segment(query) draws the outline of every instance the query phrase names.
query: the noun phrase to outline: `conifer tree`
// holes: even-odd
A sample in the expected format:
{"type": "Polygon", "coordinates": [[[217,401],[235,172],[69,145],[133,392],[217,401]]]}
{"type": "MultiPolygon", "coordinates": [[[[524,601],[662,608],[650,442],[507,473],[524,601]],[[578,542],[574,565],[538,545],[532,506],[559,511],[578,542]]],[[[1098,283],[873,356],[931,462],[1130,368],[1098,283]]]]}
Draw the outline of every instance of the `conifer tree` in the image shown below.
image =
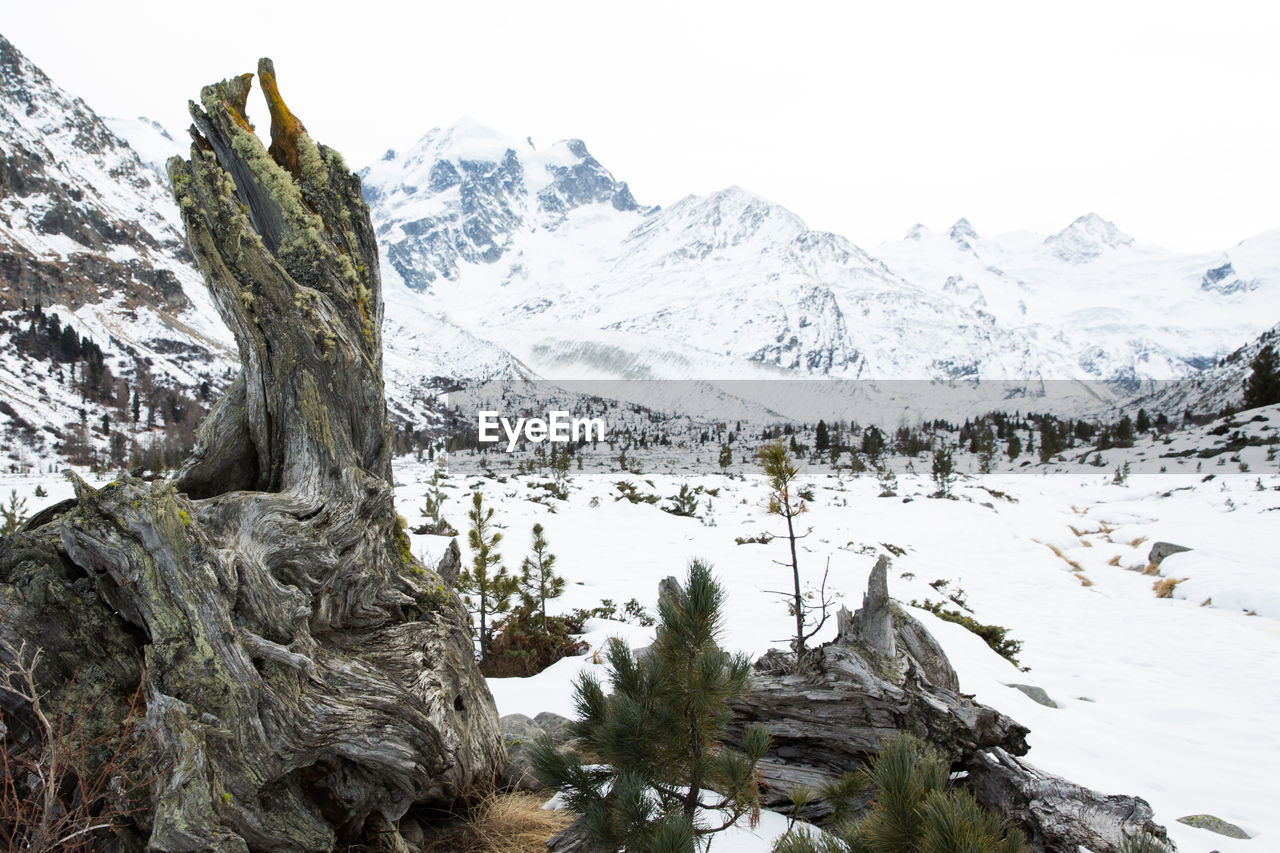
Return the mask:
{"type": "Polygon", "coordinates": [[[820,451],[824,451],[830,449],[830,440],[829,429],[824,420],[819,420],[816,428],[815,437],[815,450],[820,451]]]}
{"type": "Polygon", "coordinates": [[[441,514],[442,507],[446,497],[441,485],[440,470],[435,470],[424,494],[424,503],[420,511],[420,515],[429,521],[412,530],[416,534],[426,534],[446,536],[453,536],[458,533],[452,526],[441,514]]]}
{"type": "Polygon", "coordinates": [[[1024,853],[1027,849],[1023,834],[1000,817],[982,807],[968,791],[948,787],[949,767],[934,749],[912,735],[903,734],[885,743],[867,768],[823,787],[823,793],[835,809],[835,817],[826,828],[830,835],[820,841],[790,830],[774,847],[774,853],[950,853],[1024,853]],[[853,817],[853,805],[868,789],[874,793],[871,807],[864,815],[853,817]]]}
{"type": "Polygon", "coordinates": [[[565,585],[565,580],[554,571],[556,556],[549,552],[543,526],[539,523],[535,523],[532,528],[532,555],[524,558],[521,574],[517,580],[524,606],[530,610],[537,610],[540,618],[539,629],[545,634],[547,627],[546,602],[561,595],[565,585]]]}
{"type": "Polygon", "coordinates": [[[952,483],[956,478],[953,453],[949,446],[943,444],[934,451],[931,472],[933,480],[938,487],[937,496],[949,496],[952,483]]]}
{"type": "Polygon", "coordinates": [[[501,564],[501,556],[495,548],[502,539],[502,533],[493,529],[493,508],[485,508],[480,491],[472,492],[472,508],[468,513],[471,526],[468,532],[468,541],[473,554],[471,568],[461,571],[456,585],[471,612],[478,618],[481,661],[482,666],[488,663],[488,651],[492,636],[490,617],[509,610],[511,596],[516,590],[516,582],[501,564]]]}
{"type": "Polygon", "coordinates": [[[1245,385],[1244,405],[1246,409],[1280,403],[1280,364],[1274,346],[1267,343],[1250,362],[1251,374],[1245,385]]]}
{"type": "Polygon", "coordinates": [[[749,687],[750,663],[745,655],[728,653],[719,648],[724,594],[705,562],[692,561],[683,588],[677,587],[659,599],[660,620],[650,653],[637,662],[621,639],[609,640],[605,659],[613,693],[607,694],[597,679],[583,673],[576,684],[574,699],[579,718],[569,730],[598,761],[585,766],[577,756],[562,754],[545,738],[531,749],[532,763],[543,781],[564,793],[569,808],[578,813],[591,836],[605,846],[652,853],[693,853],[705,837],[722,830],[758,808],[759,787],[754,768],[768,748],[768,736],[760,724],[746,727],[743,753],[723,746],[724,727],[733,716],[726,700],[743,695],[749,687]]]}
{"type": "Polygon", "coordinates": [[[807,535],[796,533],[795,519],[806,510],[805,502],[796,486],[799,470],[785,443],[780,440],[762,446],[757,453],[770,490],[768,512],[784,519],[786,526],[786,536],[789,546],[789,562],[780,563],[791,567],[794,590],[789,593],[782,593],[790,598],[789,606],[796,623],[792,646],[799,664],[805,652],[806,642],[822,628],[827,618],[829,602],[825,593],[825,574],[817,605],[808,603],[802,591],[797,549],[797,541],[807,535]],[[820,611],[820,618],[814,627],[808,628],[808,615],[815,611],[820,611]]]}
{"type": "Polygon", "coordinates": [[[977,452],[980,472],[985,474],[990,473],[994,468],[997,452],[996,437],[990,427],[984,427],[976,437],[977,443],[977,452]]]}
{"type": "Polygon", "coordinates": [[[1113,435],[1115,446],[1123,448],[1132,447],[1134,442],[1134,432],[1133,423],[1128,415],[1123,415],[1116,425],[1113,435]]]}

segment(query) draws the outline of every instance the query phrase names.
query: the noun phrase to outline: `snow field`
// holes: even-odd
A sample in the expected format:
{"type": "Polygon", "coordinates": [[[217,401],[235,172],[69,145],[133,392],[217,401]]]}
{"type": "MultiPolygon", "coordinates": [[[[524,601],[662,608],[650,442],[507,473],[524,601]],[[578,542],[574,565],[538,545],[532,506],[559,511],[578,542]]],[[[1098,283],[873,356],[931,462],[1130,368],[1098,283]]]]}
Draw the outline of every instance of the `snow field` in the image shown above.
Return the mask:
{"type": "MultiPolygon", "coordinates": [[[[1207,812],[1238,824],[1260,839],[1280,837],[1272,790],[1260,783],[1262,768],[1280,757],[1274,710],[1280,703],[1280,615],[1270,507],[1280,505],[1275,472],[1260,475],[1267,491],[1258,492],[1252,472],[1201,483],[1185,475],[1136,474],[1124,485],[1111,484],[1111,468],[1070,475],[998,474],[961,481],[957,501],[926,498],[934,487],[927,477],[900,474],[898,498],[880,498],[873,478],[836,478],[825,465],[812,465],[803,477],[816,494],[800,524],[813,530],[801,543],[801,574],[815,587],[829,558],[829,586],[851,610],[859,606],[869,570],[886,543],[906,552],[893,560],[889,590],[897,600],[941,599],[960,588],[977,621],[1009,627],[1012,638],[1022,641],[1021,672],[965,629],[919,609],[913,611],[943,643],[966,691],[1031,727],[1031,763],[1102,792],[1143,795],[1184,851],[1261,849],[1174,822],[1179,816],[1207,812]],[[1152,576],[1127,569],[1145,566],[1152,541],[1169,540],[1196,549],[1167,558],[1162,573],[1186,578],[1169,600],[1155,597],[1152,576]],[[1047,709],[1006,684],[1039,685],[1060,707],[1047,709]],[[994,498],[984,488],[1006,493],[1018,502],[994,498]]],[[[604,470],[571,471],[570,500],[548,507],[530,501],[529,476],[501,482],[479,476],[467,456],[454,455],[443,514],[464,533],[470,489],[479,488],[505,530],[500,550],[513,570],[528,551],[529,527],[540,521],[568,585],[555,611],[635,598],[652,610],[660,578],[683,574],[689,558],[707,558],[726,589],[725,646],[755,656],[784,643],[793,624],[780,597],[766,592],[790,587],[784,543],[736,545],[733,538],[780,532],[780,520],[765,514],[765,483],[749,468],[745,479],[677,470],[636,475],[604,470]],[[616,501],[615,481],[626,479],[648,494],[674,495],[682,483],[720,490],[716,497],[701,496],[703,516],[710,499],[712,522],[669,515],[657,506],[616,501]]],[[[589,652],[528,679],[489,679],[501,714],[551,711],[572,717],[571,684],[578,673],[595,669],[589,652]]],[[[413,524],[431,468],[407,460],[397,467],[399,509],[413,524]]],[[[594,652],[611,636],[622,636],[634,649],[650,642],[653,629],[594,619],[585,638],[594,652]]],[[[414,536],[414,552],[434,561],[449,540],[414,536]]],[[[834,618],[817,639],[834,638],[834,618]]]]}

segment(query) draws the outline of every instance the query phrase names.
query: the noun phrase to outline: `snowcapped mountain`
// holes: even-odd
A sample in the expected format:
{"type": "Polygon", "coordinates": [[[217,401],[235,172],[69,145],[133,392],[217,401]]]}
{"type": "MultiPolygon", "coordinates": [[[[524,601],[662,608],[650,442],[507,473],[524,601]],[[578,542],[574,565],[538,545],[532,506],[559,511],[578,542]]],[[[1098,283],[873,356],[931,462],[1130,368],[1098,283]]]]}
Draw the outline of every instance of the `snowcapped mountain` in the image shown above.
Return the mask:
{"type": "Polygon", "coordinates": [[[127,142],[145,166],[151,169],[161,180],[162,184],[168,187],[168,178],[165,164],[170,156],[188,156],[188,146],[185,134],[180,141],[157,121],[143,116],[133,118],[105,117],[104,121],[114,134],[127,142]]]}
{"type": "MultiPolygon", "coordinates": [[[[1103,380],[1134,391],[1211,366],[1280,319],[1280,230],[1255,236],[1221,253],[1182,254],[1138,243],[1100,216],[1088,213],[1050,237],[1022,232],[986,237],[966,218],[939,232],[917,224],[903,240],[866,251],[838,235],[809,229],[799,216],[740,187],[682,199],[667,207],[644,206],[578,139],[537,146],[467,121],[429,132],[407,151],[391,151],[361,172],[383,255],[387,390],[395,418],[418,425],[430,417],[435,394],[458,379],[924,379],[941,386],[1011,379],[1030,388],[1048,379],[1103,380]]],[[[149,119],[101,119],[0,39],[0,292],[0,429],[52,454],[74,433],[87,445],[106,449],[112,423],[132,422],[134,439],[142,429],[129,401],[139,387],[156,400],[140,409],[160,427],[184,405],[163,403],[166,393],[190,402],[215,392],[235,368],[234,343],[214,311],[187,251],[161,164],[186,144],[149,119]],[[72,334],[65,353],[39,337],[72,334]],[[114,387],[86,388],[104,367],[114,387]],[[85,340],[101,351],[90,377],[85,340]]]]}
{"type": "Polygon", "coordinates": [[[986,239],[964,218],[942,233],[917,224],[903,241],[880,246],[874,256],[837,235],[810,230],[796,214],[738,187],[683,199],[667,208],[645,207],[575,139],[539,149],[532,141],[510,138],[469,121],[430,132],[407,152],[392,152],[362,173],[383,248],[388,284],[421,293],[442,318],[505,350],[530,370],[552,378],[742,378],[779,375],[948,381],[1080,379],[1118,382],[1135,391],[1143,381],[1184,377],[1236,348],[1280,315],[1280,232],[1251,239],[1224,253],[1192,256],[1137,244],[1112,223],[1091,212],[1048,238],[1021,232],[986,239]]]}
{"type": "Polygon", "coordinates": [[[453,127],[429,132],[406,154],[388,151],[379,162],[361,171],[370,205],[379,212],[375,219],[379,237],[387,246],[386,259],[408,288],[429,293],[437,279],[458,280],[463,264],[496,263],[511,247],[516,234],[525,229],[553,229],[565,221],[570,211],[587,204],[606,203],[619,212],[639,210],[626,185],[617,182],[587,151],[580,139],[561,142],[540,153],[530,141],[514,142],[466,118],[453,127]]]}
{"type": "Polygon", "coordinates": [[[1145,407],[1149,412],[1161,411],[1171,414],[1178,414],[1187,411],[1198,413],[1219,413],[1229,408],[1236,409],[1240,407],[1244,387],[1252,373],[1251,364],[1262,348],[1268,345],[1280,348],[1280,322],[1254,339],[1205,369],[1172,383],[1163,384],[1151,393],[1134,400],[1129,406],[1145,407]]]}
{"type": "Polygon", "coordinates": [[[1044,245],[1050,248],[1059,259],[1072,264],[1082,264],[1095,260],[1108,251],[1119,250],[1133,245],[1133,239],[1119,230],[1114,224],[1092,212],[1078,218],[1063,230],[1045,239],[1044,245]]]}
{"type": "Polygon", "coordinates": [[[690,196],[664,209],[643,206],[575,139],[544,149],[467,122],[430,132],[406,153],[391,152],[361,173],[384,251],[386,286],[418,291],[447,320],[505,349],[530,370],[552,378],[738,378],[790,376],[968,379],[1069,374],[1069,363],[1041,345],[1041,332],[1029,336],[998,326],[982,310],[912,284],[841,236],[809,229],[796,214],[736,186],[708,196],[690,196]]]}
{"type": "Polygon", "coordinates": [[[175,205],[161,176],[82,101],[66,93],[0,36],[0,272],[6,284],[0,292],[0,427],[9,455],[4,465],[25,465],[23,444],[38,459],[60,454],[89,457],[126,456],[167,440],[179,421],[187,433],[199,417],[188,410],[208,402],[235,363],[233,341],[214,310],[188,252],[175,205]]]}
{"type": "Polygon", "coordinates": [[[1170,380],[1188,376],[1237,348],[1280,318],[1280,231],[1259,234],[1224,252],[1188,254],[1142,245],[1096,214],[1086,214],[1047,239],[1024,231],[984,238],[964,219],[944,233],[915,226],[902,241],[881,245],[875,252],[890,268],[931,293],[945,295],[990,317],[997,326],[1039,341],[1062,361],[1071,376],[1136,383],[1142,380],[1170,380]]]}

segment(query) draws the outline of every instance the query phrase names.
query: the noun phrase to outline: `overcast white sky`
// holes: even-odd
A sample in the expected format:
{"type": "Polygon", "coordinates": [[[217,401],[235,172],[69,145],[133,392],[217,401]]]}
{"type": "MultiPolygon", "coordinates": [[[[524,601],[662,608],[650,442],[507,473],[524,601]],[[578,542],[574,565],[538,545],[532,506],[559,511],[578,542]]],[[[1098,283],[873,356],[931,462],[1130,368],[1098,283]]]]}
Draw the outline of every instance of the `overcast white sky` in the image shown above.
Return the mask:
{"type": "Polygon", "coordinates": [[[836,231],[871,249],[920,221],[939,229],[966,215],[981,234],[1026,229],[1050,233],[1092,209],[1141,241],[1187,250],[1219,249],[1280,225],[1280,7],[1275,2],[830,2],[530,2],[302,3],[48,2],[6,3],[0,31],[65,88],[105,115],[149,115],[178,132],[187,126],[185,105],[204,83],[253,69],[260,54],[274,58],[284,96],[315,137],[341,151],[357,167],[463,115],[539,144],[576,136],[645,204],[666,203],[736,183],[794,210],[812,227],[836,231]]]}

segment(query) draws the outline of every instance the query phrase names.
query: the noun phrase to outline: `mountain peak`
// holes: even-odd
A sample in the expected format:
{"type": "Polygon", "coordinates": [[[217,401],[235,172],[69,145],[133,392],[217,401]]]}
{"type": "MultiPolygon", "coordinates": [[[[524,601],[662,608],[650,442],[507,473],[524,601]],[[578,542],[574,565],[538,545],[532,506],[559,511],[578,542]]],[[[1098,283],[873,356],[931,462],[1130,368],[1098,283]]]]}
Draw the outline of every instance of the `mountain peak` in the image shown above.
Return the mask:
{"type": "Polygon", "coordinates": [[[949,232],[949,237],[963,248],[971,248],[969,241],[978,239],[978,234],[966,217],[962,217],[954,223],[949,232]]]}
{"type": "Polygon", "coordinates": [[[907,240],[921,240],[925,235],[929,233],[929,229],[922,223],[917,223],[909,229],[904,238],[907,240]]]}
{"type": "Polygon", "coordinates": [[[1079,217],[1061,231],[1045,239],[1044,243],[1061,259],[1070,263],[1083,263],[1093,260],[1108,251],[1131,246],[1134,240],[1121,231],[1111,222],[1091,212],[1079,217]]]}
{"type": "Polygon", "coordinates": [[[478,121],[470,116],[464,115],[449,126],[433,128],[421,137],[414,147],[415,152],[430,152],[435,159],[468,160],[498,162],[502,160],[508,150],[519,151],[528,147],[528,143],[522,142],[478,121]]]}

